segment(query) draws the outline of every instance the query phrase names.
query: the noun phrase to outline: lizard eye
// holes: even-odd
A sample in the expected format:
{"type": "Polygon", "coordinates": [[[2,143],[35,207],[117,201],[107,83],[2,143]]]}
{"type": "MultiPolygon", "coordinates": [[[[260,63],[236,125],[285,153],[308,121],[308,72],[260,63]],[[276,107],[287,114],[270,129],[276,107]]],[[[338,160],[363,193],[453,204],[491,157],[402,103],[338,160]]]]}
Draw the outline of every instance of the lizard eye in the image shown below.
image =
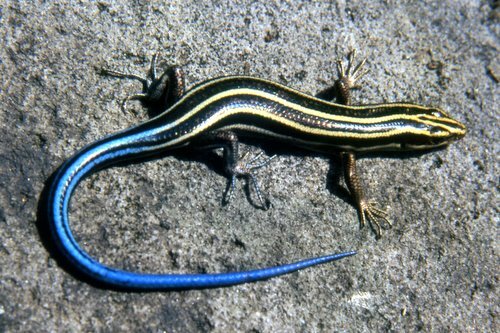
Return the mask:
{"type": "Polygon", "coordinates": [[[432,115],[438,118],[447,118],[449,117],[446,112],[445,112],[442,110],[438,109],[434,109],[432,112],[432,115]]]}

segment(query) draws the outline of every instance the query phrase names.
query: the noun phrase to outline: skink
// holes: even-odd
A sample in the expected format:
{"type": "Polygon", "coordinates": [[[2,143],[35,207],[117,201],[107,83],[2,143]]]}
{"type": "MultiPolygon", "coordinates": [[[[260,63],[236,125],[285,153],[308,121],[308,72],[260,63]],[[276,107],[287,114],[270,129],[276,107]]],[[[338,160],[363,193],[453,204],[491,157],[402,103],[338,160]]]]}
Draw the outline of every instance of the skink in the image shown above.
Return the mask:
{"type": "Polygon", "coordinates": [[[222,77],[201,83],[185,93],[183,79],[179,69],[171,68],[157,78],[156,71],[156,57],[153,57],[149,81],[136,76],[107,71],[111,75],[137,78],[144,83],[145,93],[127,98],[141,100],[147,106],[160,111],[159,115],[143,123],[104,138],[85,147],[64,163],[58,170],[50,187],[48,199],[48,218],[53,239],[59,250],[79,272],[92,279],[110,286],[138,289],[184,289],[226,286],[265,279],[353,255],[354,251],[314,258],[290,264],[249,271],[209,274],[149,274],[121,270],[103,265],[87,254],[79,245],[71,232],[68,209],[73,192],[80,181],[94,172],[122,161],[159,153],[163,151],[208,140],[223,145],[232,186],[237,175],[252,176],[251,170],[266,164],[242,164],[238,162],[237,136],[265,137],[327,154],[344,151],[347,183],[358,209],[362,224],[368,219],[380,234],[379,219],[386,220],[386,213],[364,198],[356,172],[354,154],[358,152],[389,150],[419,150],[443,146],[465,135],[465,127],[439,109],[404,103],[349,106],[349,90],[361,75],[362,63],[353,69],[351,65],[352,57],[346,70],[339,62],[340,79],[337,83],[341,104],[329,102],[267,80],[243,76],[222,77]]]}

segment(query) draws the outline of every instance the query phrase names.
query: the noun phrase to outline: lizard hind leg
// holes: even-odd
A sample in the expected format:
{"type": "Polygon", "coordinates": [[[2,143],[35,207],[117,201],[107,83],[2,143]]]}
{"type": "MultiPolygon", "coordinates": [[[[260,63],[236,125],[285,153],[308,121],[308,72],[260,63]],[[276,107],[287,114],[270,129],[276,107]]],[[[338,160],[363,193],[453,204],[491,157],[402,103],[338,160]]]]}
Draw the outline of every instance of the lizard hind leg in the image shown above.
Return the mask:
{"type": "Polygon", "coordinates": [[[126,110],[127,101],[136,100],[142,102],[144,106],[151,110],[154,115],[161,113],[166,110],[176,102],[184,95],[185,89],[185,84],[184,75],[181,69],[176,66],[172,66],[166,69],[161,76],[157,77],[157,64],[158,52],[152,57],[147,77],[145,78],[139,75],[108,69],[103,69],[102,74],[119,78],[133,79],[141,82],[143,87],[142,92],[125,97],[121,104],[122,112],[126,110]]]}

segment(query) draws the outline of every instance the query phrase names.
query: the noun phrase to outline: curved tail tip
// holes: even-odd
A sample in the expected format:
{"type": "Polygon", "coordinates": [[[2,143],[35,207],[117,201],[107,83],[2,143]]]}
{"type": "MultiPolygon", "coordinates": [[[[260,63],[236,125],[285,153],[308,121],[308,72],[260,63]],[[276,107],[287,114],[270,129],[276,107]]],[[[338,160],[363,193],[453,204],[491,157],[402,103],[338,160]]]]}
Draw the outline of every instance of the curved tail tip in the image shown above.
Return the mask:
{"type": "Polygon", "coordinates": [[[340,256],[342,257],[340,258],[356,255],[357,253],[357,251],[353,250],[352,251],[348,251],[343,253],[337,254],[340,256]]]}
{"type": "MultiPolygon", "coordinates": [[[[301,270],[303,268],[321,264],[323,264],[342,259],[357,254],[357,252],[355,251],[349,251],[341,253],[327,255],[308,259],[295,263],[301,266],[301,270]]],[[[293,265],[295,264],[290,264],[293,265]]]]}
{"type": "Polygon", "coordinates": [[[346,252],[329,255],[322,257],[324,258],[328,261],[332,261],[341,259],[347,257],[352,256],[357,254],[357,251],[353,251],[348,251],[346,252]]]}

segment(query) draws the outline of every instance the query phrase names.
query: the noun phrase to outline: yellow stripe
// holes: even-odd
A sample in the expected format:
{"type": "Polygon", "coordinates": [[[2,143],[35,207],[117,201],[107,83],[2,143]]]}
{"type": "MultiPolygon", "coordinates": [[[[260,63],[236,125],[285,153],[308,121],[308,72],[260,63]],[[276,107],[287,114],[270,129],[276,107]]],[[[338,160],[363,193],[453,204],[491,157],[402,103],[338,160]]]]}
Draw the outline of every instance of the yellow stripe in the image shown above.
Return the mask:
{"type": "Polygon", "coordinates": [[[281,117],[276,116],[270,113],[265,109],[252,108],[246,107],[242,107],[240,108],[233,108],[226,111],[221,111],[200,126],[194,129],[185,135],[177,138],[168,142],[164,147],[172,146],[196,136],[205,131],[208,127],[229,116],[236,114],[251,114],[270,119],[292,128],[296,129],[305,133],[327,137],[361,139],[373,139],[391,137],[396,135],[409,133],[422,135],[430,137],[446,137],[447,133],[442,133],[441,135],[435,134],[431,135],[428,131],[415,129],[395,129],[382,133],[378,132],[374,133],[354,133],[347,131],[334,131],[325,129],[313,128],[302,125],[281,117]]]}
{"type": "MultiPolygon", "coordinates": [[[[237,79],[242,80],[255,81],[265,83],[283,90],[297,95],[307,100],[315,101],[321,103],[330,105],[335,108],[341,108],[351,110],[359,110],[361,111],[376,108],[386,108],[390,107],[411,108],[424,111],[428,111],[431,108],[416,104],[408,103],[400,103],[378,104],[356,106],[352,105],[348,106],[327,101],[313,96],[276,82],[260,78],[248,76],[226,76],[206,82],[206,83],[188,92],[185,96],[188,97],[197,93],[201,90],[208,89],[211,85],[223,82],[237,79]]],[[[443,110],[439,109],[444,115],[449,116],[443,110]]]]}
{"type": "MultiPolygon", "coordinates": [[[[444,111],[436,108],[431,108],[413,104],[405,103],[382,104],[358,106],[346,106],[324,101],[282,85],[266,80],[249,77],[237,77],[233,76],[216,79],[200,85],[185,94],[183,98],[173,105],[170,110],[174,109],[195,95],[211,88],[221,82],[238,79],[245,80],[251,80],[268,84],[272,87],[296,94],[298,97],[328,105],[332,112],[324,112],[302,106],[258,89],[246,88],[240,88],[225,90],[211,96],[197,105],[182,116],[172,122],[154,129],[150,133],[154,135],[174,129],[180,124],[187,123],[200,112],[212,104],[223,99],[240,95],[249,95],[269,100],[287,107],[306,119],[310,117],[316,117],[334,122],[352,124],[367,125],[393,121],[406,120],[441,129],[436,133],[431,133],[429,129],[407,128],[396,128],[385,132],[357,133],[347,130],[337,130],[307,126],[286,118],[278,112],[274,113],[265,108],[249,107],[229,108],[225,110],[220,110],[198,126],[191,128],[190,132],[154,148],[175,146],[186,142],[204,132],[210,127],[226,117],[236,114],[248,114],[269,119],[284,126],[307,134],[327,137],[349,139],[366,139],[371,140],[396,136],[402,134],[414,134],[434,138],[447,137],[451,133],[461,135],[465,134],[465,129],[462,124],[448,117],[444,111]],[[398,113],[397,114],[375,117],[354,117],[334,114],[334,112],[379,110],[387,108],[394,108],[411,109],[424,112],[424,114],[410,115],[398,113]],[[436,110],[442,113],[443,117],[432,116],[431,110],[436,110]]],[[[371,150],[373,144],[369,143],[367,149],[371,150]]],[[[237,123],[230,126],[239,126],[237,123]]]]}
{"type": "MultiPolygon", "coordinates": [[[[224,91],[213,96],[203,101],[184,115],[161,129],[161,131],[172,128],[186,121],[207,106],[224,98],[242,95],[249,95],[256,96],[268,99],[302,113],[313,116],[339,122],[346,122],[354,124],[373,124],[381,122],[389,122],[395,120],[414,120],[418,117],[414,115],[403,115],[399,114],[395,115],[366,118],[351,117],[335,115],[330,113],[321,112],[313,109],[303,107],[297,104],[275,96],[269,93],[264,92],[254,89],[242,88],[240,89],[233,89],[224,91]]],[[[368,107],[347,107],[332,103],[328,103],[334,108],[365,110],[376,108],[385,108],[384,104],[380,105],[368,107]]],[[[416,107],[409,104],[391,104],[392,107],[398,106],[401,107],[416,107]]],[[[428,108],[418,106],[419,109],[428,110],[428,108]]],[[[441,119],[436,117],[435,117],[435,119],[441,119]]]]}

